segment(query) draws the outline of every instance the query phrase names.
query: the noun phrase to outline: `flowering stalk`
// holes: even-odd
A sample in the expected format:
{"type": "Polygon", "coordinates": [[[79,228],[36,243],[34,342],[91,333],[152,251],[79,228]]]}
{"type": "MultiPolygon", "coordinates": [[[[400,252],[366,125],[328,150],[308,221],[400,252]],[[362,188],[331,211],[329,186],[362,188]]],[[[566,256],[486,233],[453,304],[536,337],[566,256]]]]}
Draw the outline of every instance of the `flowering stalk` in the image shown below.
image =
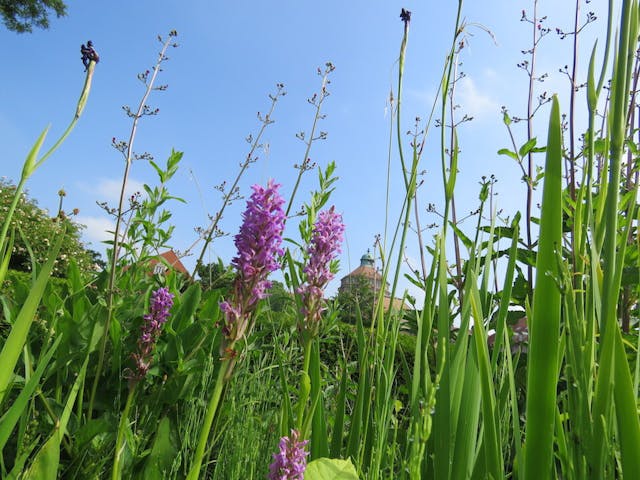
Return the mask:
{"type": "Polygon", "coordinates": [[[119,424],[112,475],[113,480],[119,479],[121,474],[121,457],[124,450],[123,440],[130,410],[138,383],[144,379],[150,368],[156,343],[163,327],[169,316],[169,312],[173,304],[174,295],[169,292],[167,288],[163,287],[153,292],[151,299],[150,313],[144,315],[140,336],[137,343],[138,351],[132,355],[135,365],[135,370],[127,372],[127,377],[129,381],[129,390],[125,406],[119,424]]]}
{"type": "Polygon", "coordinates": [[[330,269],[331,263],[341,251],[340,246],[343,240],[344,226],[341,215],[335,212],[333,205],[329,210],[324,211],[319,214],[313,229],[311,241],[307,249],[308,261],[302,272],[306,275],[306,282],[297,289],[297,293],[301,296],[302,304],[302,321],[300,327],[302,332],[311,337],[317,334],[321,315],[325,308],[323,304],[323,296],[325,287],[334,276],[330,269]]]}
{"type": "Polygon", "coordinates": [[[291,437],[281,437],[279,444],[279,452],[273,454],[273,462],[270,466],[270,471],[268,477],[269,480],[303,480],[306,467],[306,458],[310,453],[304,450],[309,440],[299,441],[299,431],[291,429],[291,437]]]}
{"type": "Polygon", "coordinates": [[[243,223],[234,241],[238,254],[231,262],[237,271],[231,298],[220,303],[220,308],[224,315],[222,330],[224,336],[221,346],[221,363],[212,395],[205,416],[194,458],[187,480],[194,480],[198,479],[206,445],[214,418],[225,386],[232,374],[237,355],[235,344],[249,334],[253,325],[253,313],[259,300],[267,296],[266,290],[272,285],[267,276],[280,267],[276,259],[284,251],[280,248],[286,216],[282,208],[284,201],[278,192],[279,185],[270,180],[265,188],[255,184],[243,216],[243,223]]]}
{"type": "Polygon", "coordinates": [[[339,253],[345,227],[340,214],[336,213],[333,206],[328,210],[320,212],[313,227],[311,239],[307,249],[307,263],[303,270],[305,281],[296,291],[300,296],[302,305],[299,327],[304,353],[304,359],[298,403],[298,428],[302,431],[305,409],[310,391],[309,384],[309,370],[311,355],[311,343],[318,333],[324,305],[324,290],[329,281],[335,277],[331,270],[331,264],[339,253]]]}

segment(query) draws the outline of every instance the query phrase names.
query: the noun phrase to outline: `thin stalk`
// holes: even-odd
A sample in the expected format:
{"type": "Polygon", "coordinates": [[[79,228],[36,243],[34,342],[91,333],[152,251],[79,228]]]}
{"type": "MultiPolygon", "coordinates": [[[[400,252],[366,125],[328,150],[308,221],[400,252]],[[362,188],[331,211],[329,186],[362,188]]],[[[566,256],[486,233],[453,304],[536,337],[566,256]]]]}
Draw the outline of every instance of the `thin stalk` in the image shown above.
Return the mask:
{"type": "MultiPolygon", "coordinates": [[[[636,453],[640,447],[640,425],[638,421],[636,392],[632,390],[632,382],[619,328],[616,309],[619,296],[623,262],[635,202],[632,202],[626,213],[627,222],[622,243],[615,242],[619,237],[618,226],[621,161],[625,140],[628,110],[628,99],[633,69],[633,57],[637,48],[638,22],[638,6],[636,1],[623,1],[620,34],[615,63],[611,97],[611,141],[609,165],[609,189],[607,193],[605,208],[606,231],[603,250],[604,272],[602,308],[600,318],[601,346],[594,412],[594,419],[609,418],[614,404],[617,423],[617,436],[619,440],[622,471],[625,478],[635,478],[640,476],[640,462],[636,453]],[[613,390],[613,403],[610,394],[613,390]]],[[[606,439],[600,422],[596,422],[594,438],[598,439],[592,456],[596,475],[602,471],[606,439]]]]}
{"type": "MultiPolygon", "coordinates": [[[[454,155],[457,159],[457,145],[455,127],[455,106],[454,102],[458,62],[457,63],[457,52],[453,60],[452,58],[453,70],[453,76],[454,80],[451,84],[449,93],[450,97],[450,113],[451,131],[449,149],[450,155],[452,156],[451,169],[456,168],[454,159],[454,155]]],[[[455,260],[459,301],[461,306],[463,303],[463,292],[464,288],[462,278],[462,263],[460,251],[460,243],[457,232],[454,229],[453,235],[455,260]]],[[[455,191],[451,188],[451,220],[453,225],[457,227],[457,219],[455,203],[455,191]]],[[[456,176],[456,172],[450,171],[450,175],[456,176]]],[[[444,129],[444,125],[441,127],[444,129]]]]}
{"type": "Polygon", "coordinates": [[[307,438],[307,432],[303,431],[303,427],[306,423],[305,412],[310,392],[310,381],[309,372],[311,357],[311,350],[313,338],[310,336],[304,340],[303,351],[303,368],[300,374],[301,375],[296,422],[297,422],[297,430],[302,434],[303,438],[307,438]]]}
{"type": "Polygon", "coordinates": [[[125,156],[125,167],[122,180],[112,247],[111,266],[109,274],[107,289],[107,316],[101,342],[100,351],[91,392],[88,408],[87,418],[91,419],[97,388],[101,378],[109,332],[114,313],[114,290],[117,266],[121,244],[120,231],[124,209],[126,188],[134,155],[133,146],[137,131],[139,121],[148,107],[146,103],[150,94],[154,89],[154,85],[158,74],[161,70],[160,65],[166,58],[165,53],[169,46],[175,45],[173,38],[176,34],[172,31],[164,42],[155,65],[154,65],[150,79],[146,82],[146,88],[137,110],[133,117],[133,121],[125,156]]]}
{"type": "Polygon", "coordinates": [[[229,377],[230,371],[233,367],[234,363],[231,358],[224,358],[220,365],[218,375],[211,399],[210,399],[199,435],[198,442],[193,458],[192,465],[186,480],[198,480],[210,431],[218,408],[223,391],[229,377]]]}
{"type": "MultiPolygon", "coordinates": [[[[531,59],[529,77],[527,111],[527,142],[533,138],[533,115],[534,111],[533,102],[533,98],[535,75],[534,77],[538,37],[537,20],[537,8],[538,0],[534,0],[533,5],[532,34],[532,47],[530,51],[531,59]]],[[[529,151],[527,155],[527,189],[526,212],[525,220],[526,224],[527,248],[531,250],[533,246],[532,233],[532,225],[533,185],[534,165],[533,152],[529,151]]],[[[528,263],[527,268],[528,284],[532,289],[533,281],[533,266],[528,263]]]]}
{"type": "MultiPolygon", "coordinates": [[[[269,111],[264,118],[260,117],[262,121],[262,125],[253,142],[244,162],[241,163],[241,167],[231,187],[223,197],[223,203],[213,219],[210,226],[207,230],[205,241],[190,278],[194,279],[198,269],[202,264],[203,259],[207,249],[211,242],[226,208],[232,201],[236,194],[239,181],[242,176],[250,164],[256,161],[254,157],[254,153],[261,145],[260,141],[267,126],[274,122],[271,118],[274,111],[276,103],[279,97],[285,95],[284,89],[284,85],[278,83],[276,95],[269,95],[272,102],[269,111]]],[[[185,252],[190,252],[202,238],[198,238],[185,252]]]]}
{"type": "MultiPolygon", "coordinates": [[[[576,94],[576,79],[578,67],[578,48],[579,26],[580,0],[576,0],[575,4],[574,23],[573,45],[572,70],[570,81],[571,87],[569,102],[569,173],[569,188],[572,201],[576,199],[575,157],[575,127],[574,122],[576,94]]],[[[576,249],[571,250],[575,252],[576,249]]]]}
{"type": "MultiPolygon", "coordinates": [[[[328,61],[322,78],[321,87],[319,94],[315,94],[308,102],[315,106],[316,110],[310,134],[308,138],[305,142],[306,147],[302,162],[299,167],[299,171],[285,214],[288,219],[303,173],[307,170],[310,150],[314,140],[326,138],[322,131],[319,137],[315,137],[315,132],[317,127],[318,121],[325,117],[321,113],[321,108],[325,99],[329,94],[327,87],[329,83],[328,75],[336,68],[328,61]]],[[[305,138],[301,136],[298,138],[305,138]]]]}
{"type": "Polygon", "coordinates": [[[135,382],[130,385],[128,394],[123,412],[122,412],[119,424],[117,438],[115,448],[114,460],[112,472],[112,480],[119,480],[121,477],[121,462],[122,454],[124,451],[124,437],[128,422],[129,414],[135,394],[137,382],[135,382]]]}

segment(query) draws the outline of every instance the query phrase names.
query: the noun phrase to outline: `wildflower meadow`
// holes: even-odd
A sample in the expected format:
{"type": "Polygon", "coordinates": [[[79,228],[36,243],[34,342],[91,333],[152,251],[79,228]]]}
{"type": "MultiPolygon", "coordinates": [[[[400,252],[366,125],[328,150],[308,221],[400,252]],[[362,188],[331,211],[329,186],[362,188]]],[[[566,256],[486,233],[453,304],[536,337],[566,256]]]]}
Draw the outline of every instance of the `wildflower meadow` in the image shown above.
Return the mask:
{"type": "MultiPolygon", "coordinates": [[[[162,256],[176,250],[173,208],[185,201],[171,192],[172,180],[185,170],[179,144],[161,162],[135,149],[148,116],[162,115],[149,101],[157,95],[171,95],[162,79],[180,49],[181,33],[173,29],[159,36],[155,65],[137,75],[143,90],[137,107],[124,107],[130,130],[126,140],[113,139],[112,145],[122,157],[118,202],[101,206],[114,220],[103,261],[82,248],[74,211],[64,213],[62,189],[57,216],[44,215],[29,199],[28,186],[44,164],[56,164],[61,146],[72,141],[97,89],[103,58],[98,41],[82,43],[78,98],[68,99],[70,123],[57,139],[45,127],[27,152],[19,178],[0,181],[0,477],[9,480],[86,479],[354,480],[359,479],[640,479],[640,281],[638,80],[640,76],[640,11],[637,0],[609,0],[606,19],[580,10],[584,1],[566,2],[577,18],[573,32],[553,31],[532,0],[518,19],[532,35],[520,67],[529,80],[525,116],[519,118],[504,106],[494,128],[504,131],[504,147],[494,154],[521,172],[520,195],[507,201],[519,208],[503,216],[494,194],[497,177],[488,171],[474,186],[456,184],[458,171],[474,152],[464,152],[466,116],[458,112],[459,65],[472,29],[485,35],[487,29],[466,22],[463,1],[458,1],[446,57],[430,67],[437,89],[427,115],[407,127],[403,111],[411,107],[402,85],[410,65],[412,11],[400,7],[394,19],[398,45],[389,104],[388,171],[402,180],[401,202],[376,213],[384,228],[351,277],[341,261],[350,227],[336,191],[363,188],[340,181],[340,162],[314,163],[311,151],[328,136],[319,126],[335,106],[328,101],[337,66],[327,61],[318,70],[319,90],[307,100],[313,112],[311,129],[298,134],[305,151],[292,182],[273,167],[263,181],[242,189],[248,171],[261,165],[258,155],[287,87],[277,83],[234,177],[220,180],[221,204],[196,233],[187,255],[162,256]],[[575,42],[562,72],[571,80],[569,95],[538,93],[539,40],[554,33],[575,42]],[[223,215],[240,204],[239,229],[231,234],[236,255],[207,264],[207,252],[222,238],[223,215]],[[132,172],[144,162],[157,179],[135,194],[128,193],[132,172]],[[437,204],[424,204],[423,176],[437,177],[443,193],[437,204]],[[456,204],[462,190],[476,189],[477,206],[467,219],[456,204]],[[598,21],[604,33],[595,44],[579,43],[583,28],[598,21]],[[36,222],[47,224],[47,242],[31,232],[36,222]],[[577,78],[577,61],[589,64],[585,78],[577,78]],[[574,116],[576,103],[584,106],[585,118],[574,116]],[[412,263],[406,257],[409,250],[419,253],[412,263]],[[178,268],[180,257],[194,268],[178,268]]],[[[374,188],[389,196],[389,183],[374,188]]]]}

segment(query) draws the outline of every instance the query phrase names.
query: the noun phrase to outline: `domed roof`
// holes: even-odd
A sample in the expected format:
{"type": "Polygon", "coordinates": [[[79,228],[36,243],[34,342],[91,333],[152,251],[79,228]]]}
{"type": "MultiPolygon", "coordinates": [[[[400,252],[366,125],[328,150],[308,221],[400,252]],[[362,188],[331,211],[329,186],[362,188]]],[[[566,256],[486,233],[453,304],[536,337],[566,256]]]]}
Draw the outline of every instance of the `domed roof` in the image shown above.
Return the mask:
{"type": "Polygon", "coordinates": [[[367,252],[362,256],[360,260],[361,264],[359,265],[363,266],[367,266],[374,267],[375,260],[368,249],[367,252]]]}

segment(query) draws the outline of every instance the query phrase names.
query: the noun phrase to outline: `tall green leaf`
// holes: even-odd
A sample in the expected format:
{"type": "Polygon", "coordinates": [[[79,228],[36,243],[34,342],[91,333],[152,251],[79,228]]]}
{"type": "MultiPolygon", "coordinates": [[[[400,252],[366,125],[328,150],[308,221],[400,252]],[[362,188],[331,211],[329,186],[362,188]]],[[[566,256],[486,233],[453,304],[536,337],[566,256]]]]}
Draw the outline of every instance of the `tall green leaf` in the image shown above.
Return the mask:
{"type": "Polygon", "coordinates": [[[562,246],[562,129],[558,99],[554,95],[549,123],[539,240],[539,249],[536,265],[536,277],[533,301],[533,310],[529,325],[530,332],[527,387],[525,455],[525,479],[550,479],[552,470],[554,435],[554,425],[556,409],[556,390],[558,370],[558,353],[560,329],[561,295],[557,284],[558,272],[557,252],[562,246]]]}
{"type": "Polygon", "coordinates": [[[9,390],[12,376],[17,362],[27,338],[32,323],[36,312],[54,266],[54,263],[61,247],[65,235],[60,235],[57,241],[51,250],[47,261],[41,270],[24,304],[19,313],[0,354],[0,388],[0,405],[2,404],[9,390]]]}

